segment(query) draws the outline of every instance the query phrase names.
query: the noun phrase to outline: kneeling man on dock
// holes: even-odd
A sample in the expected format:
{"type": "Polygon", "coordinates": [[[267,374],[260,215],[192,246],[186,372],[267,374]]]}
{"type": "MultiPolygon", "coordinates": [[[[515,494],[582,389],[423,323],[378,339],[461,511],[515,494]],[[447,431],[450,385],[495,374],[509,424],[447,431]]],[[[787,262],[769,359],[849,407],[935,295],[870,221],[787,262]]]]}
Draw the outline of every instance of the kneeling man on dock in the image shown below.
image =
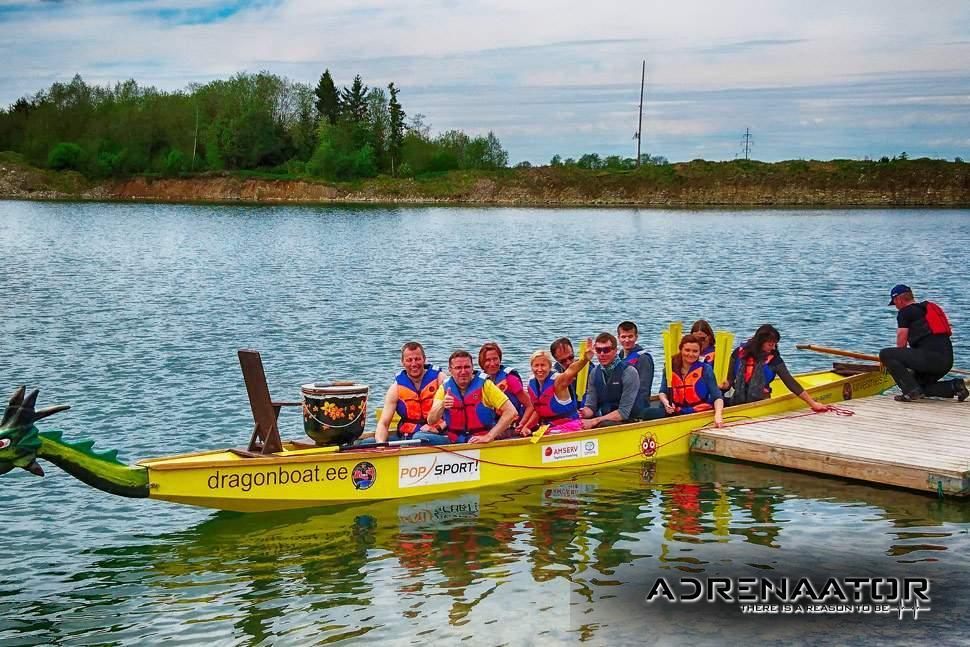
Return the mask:
{"type": "Polygon", "coordinates": [[[902,392],[895,400],[903,402],[910,402],[925,396],[948,398],[956,397],[962,402],[970,396],[965,381],[959,378],[940,382],[953,366],[952,330],[946,316],[941,308],[933,302],[927,301],[916,303],[911,289],[902,283],[892,288],[890,304],[898,309],[896,347],[882,349],[879,354],[880,360],[887,368],[902,392]]]}
{"type": "Polygon", "coordinates": [[[427,440],[433,444],[462,443],[486,443],[503,437],[517,416],[516,409],[505,394],[490,380],[473,370],[471,354],[460,349],[449,357],[449,370],[451,377],[439,388],[434,397],[435,401],[427,420],[432,426],[445,419],[445,435],[423,432],[415,434],[415,438],[427,440]]]}

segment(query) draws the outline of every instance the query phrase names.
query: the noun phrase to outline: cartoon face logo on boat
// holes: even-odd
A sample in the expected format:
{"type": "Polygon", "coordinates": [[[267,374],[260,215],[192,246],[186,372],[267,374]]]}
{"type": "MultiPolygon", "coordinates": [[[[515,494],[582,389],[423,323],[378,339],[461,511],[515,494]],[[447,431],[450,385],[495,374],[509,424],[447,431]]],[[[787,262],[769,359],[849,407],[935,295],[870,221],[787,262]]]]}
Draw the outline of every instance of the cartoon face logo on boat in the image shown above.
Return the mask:
{"type": "Polygon", "coordinates": [[[851,400],[853,395],[852,385],[850,383],[846,383],[843,387],[843,391],[842,392],[844,400],[851,400]]]}
{"type": "Polygon", "coordinates": [[[351,479],[356,490],[365,490],[369,488],[376,482],[377,474],[376,468],[372,463],[364,461],[357,464],[352,470],[351,479]]]}
{"type": "Polygon", "coordinates": [[[642,455],[649,458],[655,455],[658,449],[657,439],[653,433],[647,433],[640,438],[640,450],[642,455]]]}

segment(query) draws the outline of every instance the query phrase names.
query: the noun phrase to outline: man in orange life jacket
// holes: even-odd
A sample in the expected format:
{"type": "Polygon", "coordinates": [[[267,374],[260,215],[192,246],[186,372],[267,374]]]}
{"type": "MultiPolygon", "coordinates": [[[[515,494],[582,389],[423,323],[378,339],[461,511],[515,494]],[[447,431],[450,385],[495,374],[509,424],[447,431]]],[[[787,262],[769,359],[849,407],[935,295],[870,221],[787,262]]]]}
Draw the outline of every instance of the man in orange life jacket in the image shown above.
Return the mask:
{"type": "Polygon", "coordinates": [[[881,349],[880,360],[890,372],[902,392],[895,400],[903,402],[914,401],[925,395],[946,398],[956,397],[962,402],[970,396],[965,381],[960,378],[940,382],[953,366],[953,351],[950,337],[952,333],[947,317],[936,304],[928,301],[916,303],[911,289],[907,285],[899,284],[892,288],[890,304],[898,309],[896,347],[881,349]]]}
{"type": "Polygon", "coordinates": [[[432,429],[427,423],[427,418],[433,403],[434,395],[443,380],[439,369],[426,362],[425,350],[419,342],[406,342],[402,348],[401,359],[403,370],[399,372],[386,393],[382,414],[375,430],[374,441],[378,443],[411,438],[416,432],[426,432],[432,429]],[[401,417],[394,437],[389,437],[389,426],[395,412],[401,417]]]}
{"type": "Polygon", "coordinates": [[[471,354],[460,349],[449,356],[449,372],[451,376],[434,394],[434,403],[428,415],[428,424],[435,425],[443,419],[445,423],[445,434],[435,439],[429,437],[435,434],[423,433],[419,435],[435,444],[456,443],[487,443],[502,437],[517,417],[516,409],[505,394],[490,380],[473,370],[471,354]]]}

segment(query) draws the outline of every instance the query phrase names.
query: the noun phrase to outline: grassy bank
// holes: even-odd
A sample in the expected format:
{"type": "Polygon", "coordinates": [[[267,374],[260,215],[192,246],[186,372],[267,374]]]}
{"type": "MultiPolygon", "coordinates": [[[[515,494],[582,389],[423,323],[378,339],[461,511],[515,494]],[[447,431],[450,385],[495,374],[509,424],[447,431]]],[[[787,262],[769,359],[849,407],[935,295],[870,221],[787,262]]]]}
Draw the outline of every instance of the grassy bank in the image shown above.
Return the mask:
{"type": "Polygon", "coordinates": [[[762,162],[742,160],[727,162],[694,161],[629,170],[588,170],[569,166],[504,169],[489,171],[452,171],[403,179],[386,176],[350,182],[327,182],[306,176],[253,172],[183,175],[172,177],[140,176],[93,182],[74,172],[55,172],[30,166],[16,153],[0,153],[0,198],[21,199],[136,200],[186,202],[201,201],[263,203],[307,203],[362,202],[545,205],[734,206],[970,206],[970,164],[927,159],[882,162],[849,160],[762,162]]]}

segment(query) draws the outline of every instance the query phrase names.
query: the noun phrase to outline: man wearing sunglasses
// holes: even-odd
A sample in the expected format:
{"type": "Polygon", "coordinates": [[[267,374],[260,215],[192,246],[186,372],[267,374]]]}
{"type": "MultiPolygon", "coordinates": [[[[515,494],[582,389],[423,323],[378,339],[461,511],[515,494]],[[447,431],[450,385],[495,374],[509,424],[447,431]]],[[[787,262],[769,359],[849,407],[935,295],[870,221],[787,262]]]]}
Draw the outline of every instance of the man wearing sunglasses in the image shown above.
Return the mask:
{"type": "Polygon", "coordinates": [[[630,421],[640,384],[637,369],[620,358],[617,351],[617,340],[611,333],[603,332],[595,338],[593,349],[600,364],[592,370],[590,377],[590,385],[585,406],[580,411],[583,429],[621,424],[630,421]]]}
{"type": "MultiPolygon", "coordinates": [[[[561,337],[554,341],[550,346],[550,352],[556,361],[553,367],[554,371],[558,373],[564,373],[567,368],[575,361],[575,354],[571,340],[566,337],[561,337]]],[[[569,386],[569,392],[577,402],[577,407],[581,409],[585,405],[587,394],[583,394],[582,398],[577,398],[576,385],[576,379],[569,386]]],[[[592,384],[590,377],[593,366],[590,362],[585,367],[579,370],[587,372],[587,384],[592,384]]]]}

